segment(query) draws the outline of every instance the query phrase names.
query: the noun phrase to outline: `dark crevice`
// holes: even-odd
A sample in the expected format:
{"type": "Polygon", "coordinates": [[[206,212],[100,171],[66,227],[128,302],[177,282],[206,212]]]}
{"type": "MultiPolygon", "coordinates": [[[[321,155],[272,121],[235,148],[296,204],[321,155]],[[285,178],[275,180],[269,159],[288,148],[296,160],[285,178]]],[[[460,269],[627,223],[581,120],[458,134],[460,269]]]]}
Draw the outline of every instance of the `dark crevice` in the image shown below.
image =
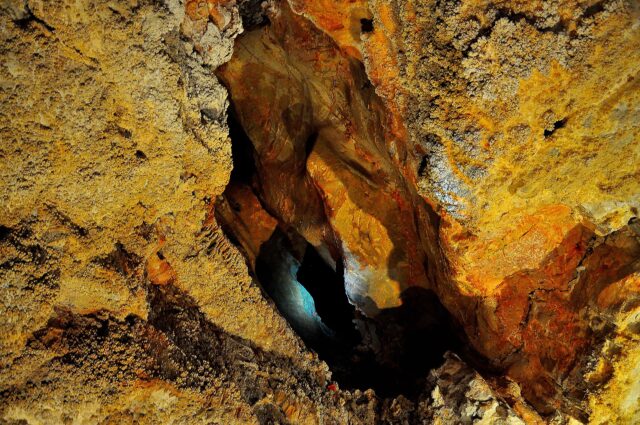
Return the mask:
{"type": "Polygon", "coordinates": [[[423,156],[420,162],[417,175],[421,177],[425,176],[428,164],[428,159],[429,159],[428,155],[424,155],[426,156],[423,156]]]}
{"type": "MultiPolygon", "coordinates": [[[[346,324],[351,323],[354,317],[355,309],[349,302],[344,290],[343,269],[342,262],[339,261],[335,271],[325,262],[312,245],[307,243],[303,259],[297,274],[297,279],[311,295],[315,302],[316,310],[326,325],[337,332],[341,332],[346,324]]],[[[344,334],[345,339],[355,340],[357,334],[354,327],[348,328],[344,334]]]]}
{"type": "Polygon", "coordinates": [[[237,3],[240,16],[242,20],[243,28],[246,32],[247,31],[263,26],[268,25],[270,22],[268,17],[266,8],[268,7],[268,3],[263,0],[239,0],[237,3]]]}
{"type": "Polygon", "coordinates": [[[117,242],[114,247],[114,248],[108,255],[94,259],[93,262],[105,268],[116,271],[123,276],[131,276],[142,262],[142,258],[133,253],[127,251],[121,243],[117,242]]]}
{"type": "Polygon", "coordinates": [[[132,135],[132,134],[131,130],[118,126],[117,125],[116,129],[118,133],[122,136],[127,139],[131,139],[132,135]]]}
{"type": "Polygon", "coordinates": [[[318,131],[312,131],[312,132],[307,139],[305,145],[305,157],[307,160],[313,150],[317,141],[319,136],[318,131]]]}
{"type": "Polygon", "coordinates": [[[229,136],[232,142],[232,157],[233,167],[230,180],[236,182],[251,185],[253,177],[256,173],[256,168],[255,163],[253,146],[249,138],[244,129],[240,124],[232,107],[230,107],[228,118],[229,136]]]}
{"type": "Polygon", "coordinates": [[[274,302],[278,309],[302,339],[309,345],[322,347],[330,345],[334,338],[334,334],[318,314],[312,296],[296,278],[301,265],[301,261],[292,241],[281,228],[276,228],[270,239],[263,244],[256,260],[255,273],[260,284],[267,294],[274,302]]]}
{"type": "Polygon", "coordinates": [[[554,134],[556,130],[563,128],[566,124],[567,118],[565,118],[557,121],[553,124],[553,128],[544,130],[544,136],[545,138],[549,137],[554,134]]]}
{"type": "Polygon", "coordinates": [[[55,28],[42,19],[38,17],[33,13],[28,4],[25,1],[24,6],[23,16],[15,21],[18,26],[23,29],[26,29],[32,21],[33,22],[41,25],[45,28],[50,32],[55,32],[55,28]]]}
{"type": "Polygon", "coordinates": [[[86,237],[89,233],[87,229],[81,226],[76,223],[68,216],[61,211],[54,205],[48,203],[47,208],[60,222],[60,223],[69,228],[76,234],[81,237],[86,237]]]}
{"type": "Polygon", "coordinates": [[[0,241],[2,241],[8,238],[11,233],[11,228],[8,227],[3,225],[0,225],[0,241]]]}
{"type": "Polygon", "coordinates": [[[583,19],[587,19],[593,17],[598,14],[604,11],[606,6],[607,1],[599,1],[585,9],[584,12],[581,17],[583,19]]]}
{"type": "Polygon", "coordinates": [[[372,19],[361,18],[363,19],[360,19],[361,28],[361,32],[364,33],[369,33],[373,32],[374,28],[373,21],[372,19]]]}
{"type": "Polygon", "coordinates": [[[550,27],[543,27],[536,18],[527,15],[523,13],[517,13],[507,9],[499,9],[491,29],[492,29],[500,19],[505,19],[513,23],[517,23],[523,20],[529,25],[535,28],[541,33],[551,33],[558,34],[564,32],[566,29],[563,22],[559,21],[554,25],[550,27]]]}

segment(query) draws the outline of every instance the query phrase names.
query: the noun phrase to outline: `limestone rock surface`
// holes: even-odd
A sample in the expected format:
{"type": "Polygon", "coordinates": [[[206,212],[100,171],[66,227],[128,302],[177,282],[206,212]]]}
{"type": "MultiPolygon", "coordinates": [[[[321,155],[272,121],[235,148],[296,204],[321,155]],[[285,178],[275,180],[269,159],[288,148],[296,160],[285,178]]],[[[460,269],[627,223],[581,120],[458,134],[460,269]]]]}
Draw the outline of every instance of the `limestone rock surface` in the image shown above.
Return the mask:
{"type": "Polygon", "coordinates": [[[0,424],[249,423],[633,424],[640,421],[640,4],[635,0],[320,0],[53,0],[1,0],[0,11],[0,315],[0,424]],[[293,264],[300,268],[310,248],[343,283],[360,339],[334,373],[302,339],[258,277],[257,268],[275,235],[286,239],[293,264]],[[417,370],[411,393],[348,387],[334,380],[347,364],[366,364],[368,352],[376,362],[372,375],[393,364],[403,380],[417,370]],[[438,357],[435,367],[416,345],[438,357]]]}

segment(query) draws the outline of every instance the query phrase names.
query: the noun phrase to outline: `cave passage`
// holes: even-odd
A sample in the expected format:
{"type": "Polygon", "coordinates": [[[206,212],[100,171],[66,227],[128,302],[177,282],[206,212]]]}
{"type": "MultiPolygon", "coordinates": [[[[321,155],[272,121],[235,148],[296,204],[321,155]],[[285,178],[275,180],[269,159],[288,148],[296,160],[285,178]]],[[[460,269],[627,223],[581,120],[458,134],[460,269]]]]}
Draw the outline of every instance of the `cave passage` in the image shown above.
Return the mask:
{"type": "Polygon", "coordinates": [[[297,274],[297,279],[307,290],[314,299],[317,312],[327,326],[337,332],[340,338],[351,342],[358,336],[353,325],[349,328],[348,324],[352,323],[356,309],[349,302],[345,293],[342,266],[340,261],[335,271],[325,262],[312,245],[307,243],[303,259],[297,274]]]}
{"type": "Polygon", "coordinates": [[[219,203],[216,208],[216,216],[227,236],[244,253],[253,275],[267,297],[273,301],[278,310],[309,349],[314,351],[329,365],[334,380],[343,388],[352,390],[373,388],[379,396],[416,395],[423,389],[428,372],[442,363],[442,356],[448,349],[460,353],[462,345],[455,326],[449,314],[432,291],[416,287],[407,289],[402,296],[403,303],[400,307],[383,310],[374,318],[366,317],[352,306],[345,293],[343,265],[339,258],[335,265],[328,264],[312,245],[294,230],[279,223],[265,242],[261,244],[252,268],[249,254],[239,241],[247,235],[238,230],[256,226],[253,222],[240,223],[231,221],[240,219],[243,205],[235,201],[229,192],[231,187],[241,185],[260,199],[256,165],[258,161],[251,141],[231,109],[228,120],[232,144],[233,170],[229,184],[223,198],[237,215],[231,216],[218,213],[219,203]]]}
{"type": "MultiPolygon", "coordinates": [[[[405,245],[405,235],[411,238],[415,213],[411,211],[412,198],[401,190],[405,182],[382,143],[387,123],[383,110],[360,63],[351,58],[329,54],[338,48],[299,17],[286,13],[280,17],[286,25],[266,25],[263,29],[246,32],[236,42],[243,46],[236,57],[217,72],[229,93],[231,107],[228,118],[232,148],[233,169],[227,189],[215,205],[216,219],[229,238],[244,254],[252,276],[304,343],[329,365],[334,380],[344,389],[373,389],[382,397],[402,395],[413,397],[422,392],[430,370],[441,365],[444,353],[449,350],[460,353],[462,345],[459,329],[434,292],[426,288],[426,273],[419,273],[422,263],[410,255],[421,248],[415,239],[412,245],[405,245]],[[345,292],[345,278],[362,277],[362,287],[386,284],[385,276],[391,281],[402,281],[401,306],[377,310],[368,316],[352,305],[345,292]],[[260,37],[265,34],[275,35],[285,27],[294,37],[304,32],[323,48],[322,52],[296,51],[298,44],[286,37],[260,37]],[[349,244],[361,249],[372,262],[361,265],[361,273],[349,262],[349,244]],[[338,229],[331,218],[342,205],[351,205],[351,211],[359,216],[343,215],[338,229]],[[373,281],[367,268],[382,270],[373,281]],[[330,203],[335,200],[349,197],[351,204],[330,203]],[[272,62],[273,56],[284,60],[272,62]]],[[[371,22],[364,20],[363,30],[373,30],[371,22]]]]}
{"type": "MultiPolygon", "coordinates": [[[[335,332],[329,327],[318,313],[314,297],[307,288],[299,282],[298,275],[301,265],[301,259],[297,256],[293,246],[283,231],[277,228],[270,239],[262,245],[256,261],[255,274],[262,287],[274,302],[281,313],[288,321],[292,327],[308,345],[321,348],[331,346],[335,342],[335,332]]],[[[320,284],[313,284],[313,291],[317,294],[324,286],[320,284]]]]}
{"type": "Polygon", "coordinates": [[[462,347],[450,316],[433,292],[418,287],[410,288],[403,293],[403,306],[384,310],[374,318],[365,317],[350,304],[345,293],[341,267],[334,271],[309,243],[303,248],[295,248],[299,235],[294,234],[292,242],[286,232],[277,227],[270,239],[262,247],[256,262],[255,275],[268,297],[273,300],[279,311],[309,348],[315,351],[329,365],[335,380],[345,389],[375,389],[377,394],[384,396],[406,395],[416,396],[424,386],[426,376],[431,369],[440,366],[444,353],[448,350],[460,351],[462,347]]]}

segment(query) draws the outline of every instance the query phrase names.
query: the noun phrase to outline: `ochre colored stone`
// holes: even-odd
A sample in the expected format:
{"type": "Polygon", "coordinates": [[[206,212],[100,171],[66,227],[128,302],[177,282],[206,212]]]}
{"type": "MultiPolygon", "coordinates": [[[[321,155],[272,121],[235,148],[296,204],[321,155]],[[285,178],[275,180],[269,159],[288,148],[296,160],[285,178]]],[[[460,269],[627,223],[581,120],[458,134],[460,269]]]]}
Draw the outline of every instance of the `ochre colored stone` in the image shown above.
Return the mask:
{"type": "Polygon", "coordinates": [[[402,153],[399,142],[388,129],[390,125],[383,105],[367,84],[359,64],[307,21],[283,8],[277,17],[271,18],[271,25],[242,35],[230,62],[222,67],[220,75],[232,93],[234,108],[254,147],[260,198],[284,225],[292,227],[327,257],[344,262],[346,291],[352,302],[371,315],[381,309],[401,305],[400,293],[409,286],[427,286],[420,237],[414,221],[413,202],[414,195],[395,166],[396,157],[402,153]]]}
{"type": "Polygon", "coordinates": [[[0,256],[0,421],[10,423],[381,423],[464,423],[472,420],[517,423],[640,423],[640,120],[640,8],[635,0],[526,1],[504,0],[275,0],[262,3],[245,0],[71,1],[6,0],[0,6],[1,165],[0,256]],[[345,391],[330,379],[326,365],[306,349],[251,276],[261,249],[278,227],[302,235],[336,271],[342,263],[348,299],[371,318],[399,307],[412,288],[434,291],[464,335],[470,366],[452,354],[426,377],[425,389],[410,400],[402,394],[384,400],[369,391],[345,391]],[[232,163],[227,117],[229,103],[251,142],[255,171],[252,182],[230,182],[232,163]],[[236,237],[240,251],[223,232],[236,237]]]}

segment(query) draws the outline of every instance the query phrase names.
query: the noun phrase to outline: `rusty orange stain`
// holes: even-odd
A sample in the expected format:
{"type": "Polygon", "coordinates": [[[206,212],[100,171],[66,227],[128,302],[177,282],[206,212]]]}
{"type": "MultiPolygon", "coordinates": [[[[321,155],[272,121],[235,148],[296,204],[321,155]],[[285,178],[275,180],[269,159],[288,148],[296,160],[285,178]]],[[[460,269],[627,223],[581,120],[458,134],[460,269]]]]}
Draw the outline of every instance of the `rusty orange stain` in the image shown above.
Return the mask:
{"type": "Polygon", "coordinates": [[[165,260],[160,258],[157,254],[153,254],[147,261],[146,266],[146,271],[148,279],[155,285],[166,285],[175,281],[176,275],[169,263],[165,260]]]}

